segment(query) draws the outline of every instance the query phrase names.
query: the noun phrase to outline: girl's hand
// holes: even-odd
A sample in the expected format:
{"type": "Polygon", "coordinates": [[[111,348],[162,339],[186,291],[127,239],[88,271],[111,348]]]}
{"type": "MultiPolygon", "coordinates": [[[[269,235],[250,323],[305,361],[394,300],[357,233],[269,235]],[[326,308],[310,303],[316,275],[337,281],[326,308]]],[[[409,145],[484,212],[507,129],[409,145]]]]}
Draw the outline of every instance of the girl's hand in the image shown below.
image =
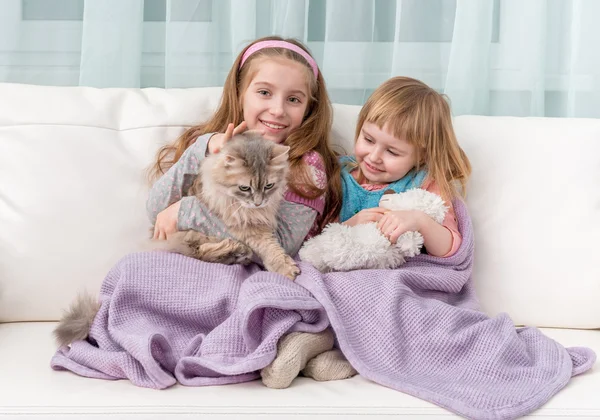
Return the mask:
{"type": "Polygon", "coordinates": [[[153,239],[166,240],[168,236],[178,231],[178,215],[181,203],[181,200],[172,204],[164,210],[158,213],[156,221],[154,228],[154,232],[153,239]]]}
{"type": "Polygon", "coordinates": [[[378,208],[374,208],[366,209],[362,210],[346,221],[342,224],[349,226],[355,226],[360,224],[364,224],[372,222],[379,222],[382,218],[385,213],[390,211],[383,208],[376,207],[378,208]]]}
{"type": "Polygon", "coordinates": [[[217,153],[220,151],[227,141],[229,141],[233,136],[244,132],[248,129],[246,121],[242,121],[238,126],[234,128],[234,124],[230,123],[227,128],[225,133],[218,133],[213,135],[209,140],[208,144],[208,148],[209,154],[217,153]]]}
{"type": "Polygon", "coordinates": [[[398,238],[404,233],[410,231],[419,231],[420,229],[422,217],[424,213],[414,210],[410,211],[389,211],[384,215],[381,218],[378,222],[377,226],[381,233],[393,244],[395,244],[398,238]]]}

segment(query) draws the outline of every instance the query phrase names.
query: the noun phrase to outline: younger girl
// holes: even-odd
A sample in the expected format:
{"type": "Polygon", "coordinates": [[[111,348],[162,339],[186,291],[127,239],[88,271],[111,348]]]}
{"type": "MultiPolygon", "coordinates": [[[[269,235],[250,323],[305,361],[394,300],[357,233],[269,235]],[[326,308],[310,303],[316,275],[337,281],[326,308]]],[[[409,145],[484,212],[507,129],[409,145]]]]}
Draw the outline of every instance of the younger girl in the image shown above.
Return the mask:
{"type": "Polygon", "coordinates": [[[357,125],[354,156],[343,158],[344,166],[342,170],[343,200],[340,221],[350,226],[370,222],[377,222],[381,232],[393,243],[406,231],[419,231],[423,236],[425,249],[428,254],[440,257],[448,257],[454,254],[462,242],[452,205],[453,200],[464,194],[466,183],[471,171],[469,160],[458,144],[453,130],[450,108],[444,97],[420,81],[404,77],[397,77],[384,82],[370,97],[360,112],[357,125]],[[422,188],[439,195],[444,199],[449,209],[444,222],[440,225],[420,211],[390,211],[377,207],[380,197],[387,192],[402,192],[412,188],[422,188]]]}
{"type": "MultiPolygon", "coordinates": [[[[152,187],[147,204],[148,215],[155,226],[154,238],[163,239],[178,230],[197,230],[211,236],[224,237],[229,236],[221,221],[210,213],[195,196],[185,196],[199,170],[200,161],[209,153],[216,153],[232,135],[249,129],[261,131],[267,139],[289,146],[290,182],[279,212],[277,234],[279,241],[288,254],[295,255],[306,237],[319,233],[324,226],[338,217],[341,201],[341,188],[338,159],[331,149],[329,140],[332,118],[332,112],[324,81],[316,63],[303,45],[292,39],[284,40],[278,37],[267,37],[255,41],[239,54],[225,82],[221,103],[213,117],[205,123],[190,128],[172,144],[164,147],[158,154],[153,175],[162,175],[152,187]]],[[[305,354],[309,358],[332,348],[334,339],[330,330],[307,336],[305,354]]],[[[278,373],[266,368],[262,372],[263,382],[269,387],[281,387],[278,373]]]]}
{"type": "MultiPolygon", "coordinates": [[[[452,201],[464,195],[466,184],[471,171],[470,162],[458,144],[453,128],[450,108],[444,97],[420,81],[405,77],[395,77],[385,82],[374,91],[361,110],[357,124],[353,156],[341,157],[343,195],[340,222],[351,226],[364,223],[375,222],[382,233],[393,243],[406,231],[418,231],[423,235],[425,252],[438,257],[451,257],[458,249],[462,240],[452,205],[452,201]],[[411,188],[422,188],[440,195],[449,209],[443,223],[439,224],[421,211],[391,211],[378,207],[379,199],[387,192],[399,193],[411,188]]],[[[338,350],[334,349],[323,353],[309,361],[303,373],[318,380],[346,379],[356,373],[338,350]]],[[[299,359],[304,352],[301,343],[308,342],[309,333],[296,333],[281,340],[277,359],[272,363],[290,366],[285,360],[299,359]],[[287,344],[294,338],[295,343],[287,344]]],[[[292,377],[300,372],[289,370],[287,376],[292,377]]]]}

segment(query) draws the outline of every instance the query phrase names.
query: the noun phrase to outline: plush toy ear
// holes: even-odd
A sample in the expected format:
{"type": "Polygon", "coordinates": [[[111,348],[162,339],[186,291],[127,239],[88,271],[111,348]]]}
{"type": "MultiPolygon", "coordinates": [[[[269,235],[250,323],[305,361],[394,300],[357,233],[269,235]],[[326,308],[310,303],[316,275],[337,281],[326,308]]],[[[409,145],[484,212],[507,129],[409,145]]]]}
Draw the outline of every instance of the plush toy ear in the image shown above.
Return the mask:
{"type": "Polygon", "coordinates": [[[392,197],[394,197],[398,194],[394,192],[396,191],[389,189],[385,191],[380,199],[379,203],[379,207],[386,208],[386,209],[393,210],[393,201],[394,201],[392,197]]]}

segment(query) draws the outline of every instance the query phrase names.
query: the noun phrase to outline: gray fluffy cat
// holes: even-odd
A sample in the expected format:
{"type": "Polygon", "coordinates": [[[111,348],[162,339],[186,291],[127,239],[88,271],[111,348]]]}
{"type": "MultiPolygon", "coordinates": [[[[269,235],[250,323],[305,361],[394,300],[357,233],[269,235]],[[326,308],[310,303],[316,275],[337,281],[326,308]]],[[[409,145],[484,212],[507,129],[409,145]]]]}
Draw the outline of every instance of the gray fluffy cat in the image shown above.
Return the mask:
{"type": "Polygon", "coordinates": [[[293,280],[299,274],[299,269],[293,259],[287,255],[275,236],[277,225],[277,214],[287,183],[289,147],[271,142],[256,134],[246,132],[234,137],[226,143],[221,152],[207,157],[201,163],[200,172],[188,194],[197,196],[210,211],[223,221],[228,231],[235,239],[220,239],[208,236],[193,230],[178,232],[169,236],[166,244],[163,248],[205,261],[229,264],[241,263],[246,264],[250,262],[254,253],[258,256],[267,270],[279,273],[293,280]]]}
{"type": "MultiPolygon", "coordinates": [[[[168,241],[155,241],[156,248],[169,250],[210,262],[218,262],[228,264],[240,263],[249,264],[254,253],[259,257],[267,270],[279,273],[293,280],[300,272],[294,260],[286,254],[275,236],[277,225],[277,212],[285,191],[289,169],[288,156],[289,147],[277,144],[249,132],[235,136],[225,144],[221,152],[207,157],[202,161],[199,174],[187,195],[197,196],[209,210],[223,221],[229,232],[235,239],[217,239],[192,230],[179,232],[169,236],[168,241]]],[[[59,345],[66,345],[86,338],[99,307],[97,300],[88,295],[82,294],[73,303],[56,328],[54,334],[59,345]]]]}

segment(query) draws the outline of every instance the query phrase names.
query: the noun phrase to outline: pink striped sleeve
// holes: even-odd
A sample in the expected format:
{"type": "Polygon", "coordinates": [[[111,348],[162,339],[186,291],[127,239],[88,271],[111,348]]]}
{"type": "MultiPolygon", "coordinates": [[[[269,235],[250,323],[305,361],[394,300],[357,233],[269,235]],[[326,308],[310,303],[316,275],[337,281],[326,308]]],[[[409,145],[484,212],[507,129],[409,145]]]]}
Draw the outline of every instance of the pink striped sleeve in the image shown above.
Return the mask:
{"type": "MultiPolygon", "coordinates": [[[[462,237],[458,229],[458,225],[455,213],[453,207],[451,203],[445,202],[446,205],[449,209],[443,221],[442,225],[450,231],[452,235],[452,244],[451,248],[449,252],[442,256],[443,258],[448,257],[454,255],[460,246],[462,242],[462,237]]],[[[436,183],[430,180],[426,180],[423,184],[421,188],[441,196],[440,189],[436,183]]]]}
{"type": "MultiPolygon", "coordinates": [[[[303,160],[309,169],[309,172],[312,176],[314,184],[319,188],[324,189],[327,184],[327,177],[322,157],[316,151],[310,151],[303,156],[303,160]]],[[[309,207],[321,214],[323,213],[325,205],[325,197],[322,195],[314,199],[310,199],[302,197],[288,189],[284,196],[286,201],[301,204],[309,207]]]]}

